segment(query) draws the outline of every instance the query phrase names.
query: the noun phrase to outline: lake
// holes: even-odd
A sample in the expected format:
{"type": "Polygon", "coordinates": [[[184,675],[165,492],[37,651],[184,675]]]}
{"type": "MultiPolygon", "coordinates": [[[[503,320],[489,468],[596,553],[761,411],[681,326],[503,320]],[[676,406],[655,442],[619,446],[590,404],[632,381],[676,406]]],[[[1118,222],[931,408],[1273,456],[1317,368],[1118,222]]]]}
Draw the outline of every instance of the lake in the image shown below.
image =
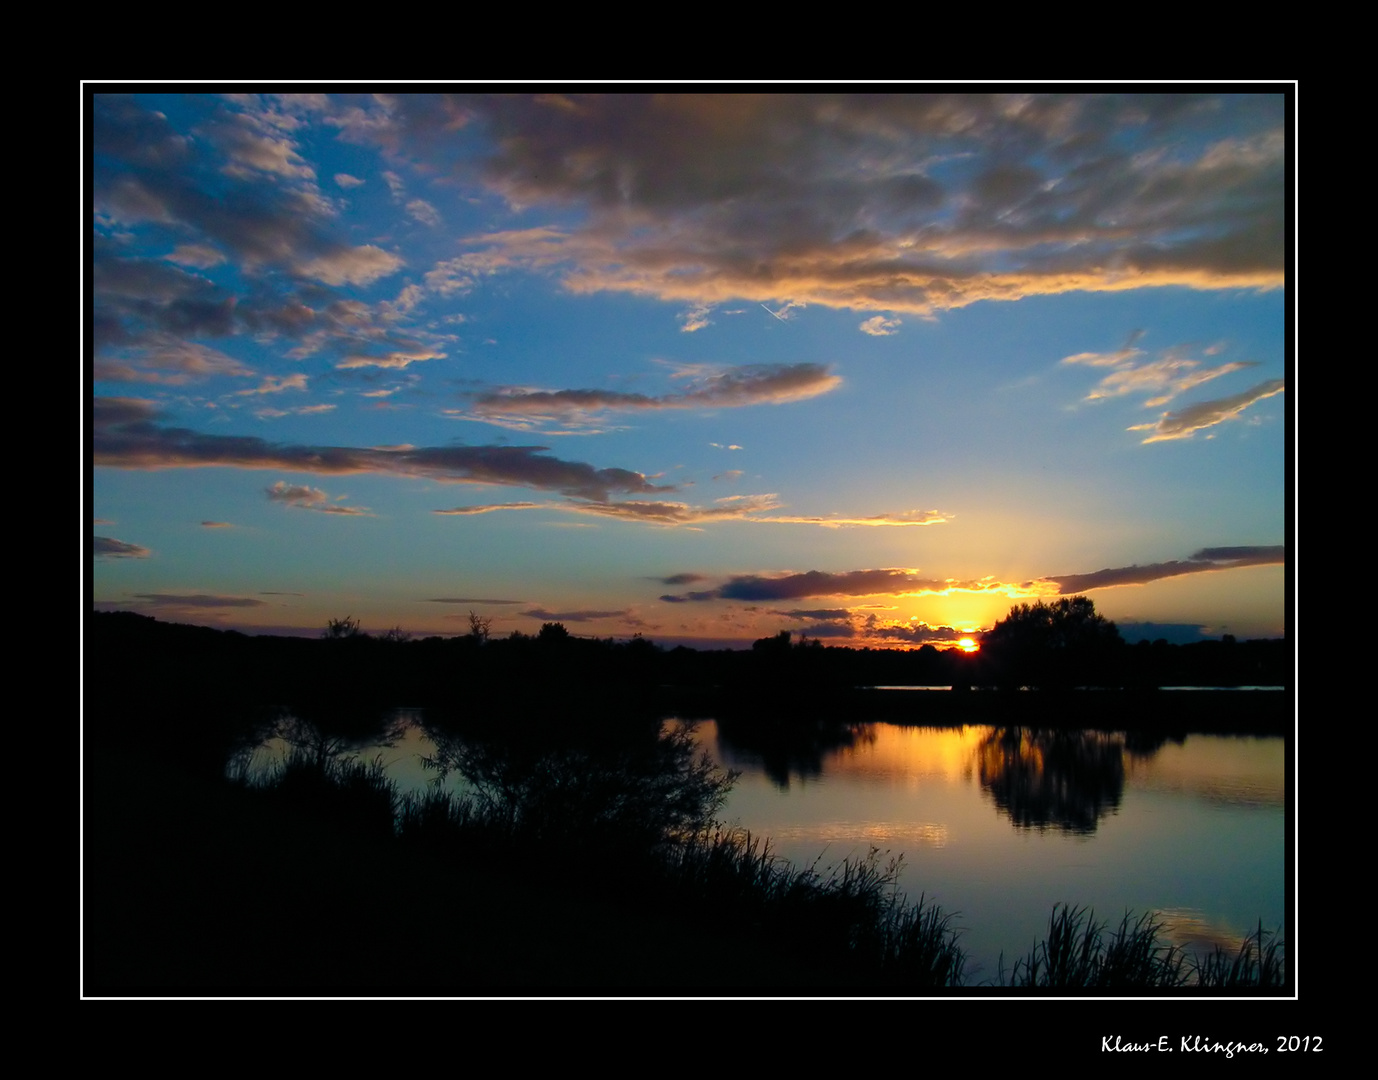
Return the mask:
{"type": "MultiPolygon", "coordinates": [[[[1006,970],[1046,935],[1049,917],[1058,902],[1093,908],[1098,919],[1117,925],[1124,912],[1157,912],[1172,943],[1206,950],[1216,942],[1231,950],[1262,921],[1265,931],[1283,927],[1286,908],[1285,744],[1283,738],[1234,735],[1143,736],[1132,733],[965,725],[927,727],[888,722],[798,725],[764,739],[759,730],[722,720],[697,722],[696,740],[715,761],[741,774],[719,817],[771,841],[772,850],[795,864],[827,868],[879,849],[882,863],[902,854],[900,889],[957,914],[969,985],[996,980],[1002,956],[1006,970]]],[[[380,753],[402,791],[419,789],[435,778],[418,760],[431,749],[419,710],[398,710],[391,745],[355,747],[366,760],[380,753]]],[[[283,749],[279,741],[259,750],[259,762],[283,749]]]]}
{"type": "Polygon", "coordinates": [[[820,867],[866,855],[871,847],[904,857],[900,887],[959,915],[969,983],[995,978],[1002,951],[1006,968],[1046,935],[1049,915],[1057,902],[1086,906],[1117,925],[1125,911],[1158,911],[1176,945],[1233,947],[1262,920],[1265,931],[1283,926],[1285,910],[1285,758],[1283,738],[1195,735],[1161,743],[1122,733],[1032,731],[981,726],[930,728],[877,723],[858,726],[850,742],[789,763],[726,738],[714,722],[703,722],[698,734],[717,761],[742,773],[721,816],[772,840],[773,849],[797,864],[823,858],[820,867]]]}

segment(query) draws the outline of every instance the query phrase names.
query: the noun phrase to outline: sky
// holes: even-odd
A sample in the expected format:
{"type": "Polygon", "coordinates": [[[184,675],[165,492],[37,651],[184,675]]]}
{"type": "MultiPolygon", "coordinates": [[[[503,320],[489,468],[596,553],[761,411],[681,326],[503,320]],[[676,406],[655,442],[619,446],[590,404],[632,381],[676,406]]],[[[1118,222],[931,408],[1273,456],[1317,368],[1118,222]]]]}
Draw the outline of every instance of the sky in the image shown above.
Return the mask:
{"type": "Polygon", "coordinates": [[[92,606],[262,633],[313,633],[348,615],[372,633],[466,634],[472,611],[499,637],[560,621],[574,635],[738,648],[781,631],[852,647],[944,647],[991,626],[1014,605],[1081,593],[1133,638],[1283,637],[1286,605],[1289,120],[1282,83],[1267,92],[1005,92],[759,93],[367,93],[95,93],[85,116],[90,207],[86,236],[92,606]]]}

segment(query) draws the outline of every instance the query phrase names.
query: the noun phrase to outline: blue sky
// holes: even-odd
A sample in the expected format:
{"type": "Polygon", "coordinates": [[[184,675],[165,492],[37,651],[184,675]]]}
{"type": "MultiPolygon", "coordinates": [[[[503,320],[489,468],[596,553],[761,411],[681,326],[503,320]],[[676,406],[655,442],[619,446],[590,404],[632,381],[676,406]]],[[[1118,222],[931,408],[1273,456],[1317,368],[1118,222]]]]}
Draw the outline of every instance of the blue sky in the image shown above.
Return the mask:
{"type": "Polygon", "coordinates": [[[1081,592],[1126,629],[1151,622],[1164,634],[1253,637],[1284,634],[1287,121],[1283,93],[1045,94],[276,94],[248,87],[240,94],[96,94],[91,112],[93,224],[87,249],[92,295],[94,605],[180,621],[275,632],[314,631],[347,614],[375,632],[465,633],[471,609],[502,634],[560,620],[574,633],[717,645],[792,630],[835,644],[899,647],[948,642],[990,625],[1016,603],[1081,592]]]}

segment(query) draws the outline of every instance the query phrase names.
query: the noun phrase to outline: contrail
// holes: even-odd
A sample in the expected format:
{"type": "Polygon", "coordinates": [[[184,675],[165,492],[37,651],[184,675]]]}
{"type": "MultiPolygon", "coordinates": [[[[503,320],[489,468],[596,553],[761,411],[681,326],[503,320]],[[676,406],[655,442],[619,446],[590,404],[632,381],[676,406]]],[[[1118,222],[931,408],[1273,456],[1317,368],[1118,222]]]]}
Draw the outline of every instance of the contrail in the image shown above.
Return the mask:
{"type": "Polygon", "coordinates": [[[762,302],[761,306],[776,318],[784,323],[789,321],[783,316],[773,311],[762,302]]]}

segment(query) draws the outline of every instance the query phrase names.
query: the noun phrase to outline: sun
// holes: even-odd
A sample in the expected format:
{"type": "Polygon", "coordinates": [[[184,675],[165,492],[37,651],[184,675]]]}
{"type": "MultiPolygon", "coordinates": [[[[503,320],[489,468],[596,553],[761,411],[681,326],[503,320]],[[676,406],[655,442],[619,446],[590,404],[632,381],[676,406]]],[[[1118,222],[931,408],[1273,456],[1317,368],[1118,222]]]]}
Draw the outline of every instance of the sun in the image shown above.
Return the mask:
{"type": "Polygon", "coordinates": [[[958,645],[964,652],[971,653],[979,650],[979,646],[973,638],[965,637],[959,640],[958,645]]]}

